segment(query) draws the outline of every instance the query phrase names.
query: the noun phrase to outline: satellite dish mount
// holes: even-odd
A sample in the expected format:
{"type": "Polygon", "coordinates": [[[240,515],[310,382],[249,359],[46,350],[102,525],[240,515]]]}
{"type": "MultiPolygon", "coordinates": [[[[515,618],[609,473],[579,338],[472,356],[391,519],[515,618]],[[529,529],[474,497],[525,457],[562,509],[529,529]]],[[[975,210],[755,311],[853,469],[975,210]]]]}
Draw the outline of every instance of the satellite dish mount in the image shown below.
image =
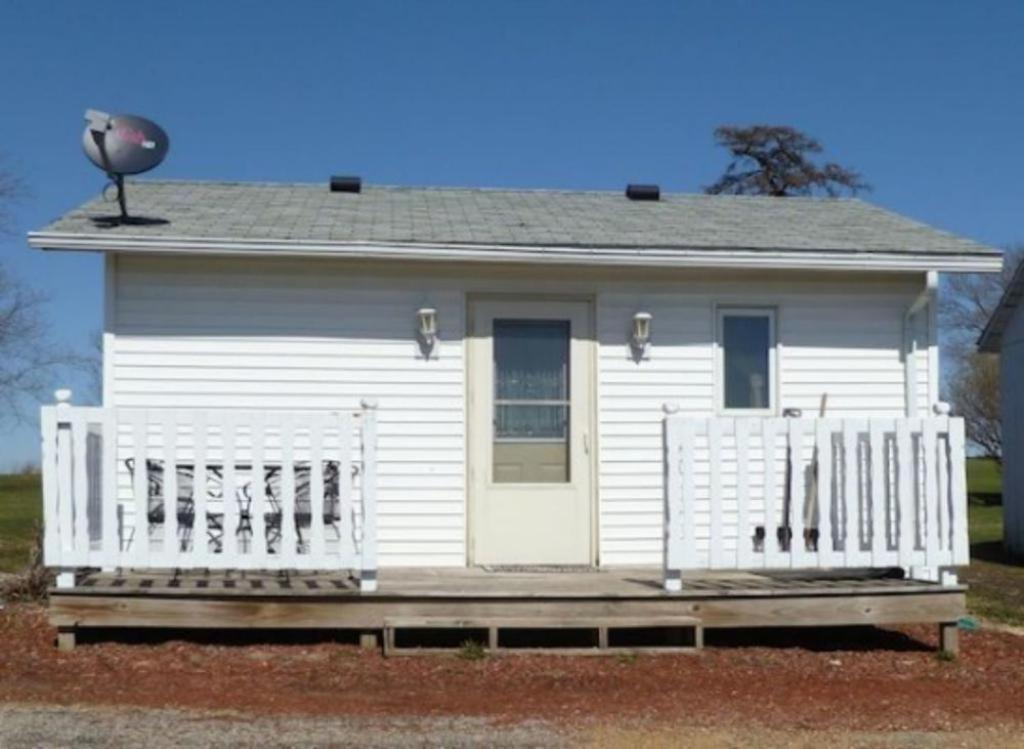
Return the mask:
{"type": "Polygon", "coordinates": [[[87,110],[85,114],[87,126],[83,135],[83,147],[88,158],[99,168],[104,171],[117,191],[120,216],[104,218],[104,223],[112,225],[138,223],[152,223],[152,220],[128,216],[124,176],[146,172],[160,164],[168,152],[169,140],[165,132],[155,122],[133,115],[112,115],[96,110],[87,110]]]}

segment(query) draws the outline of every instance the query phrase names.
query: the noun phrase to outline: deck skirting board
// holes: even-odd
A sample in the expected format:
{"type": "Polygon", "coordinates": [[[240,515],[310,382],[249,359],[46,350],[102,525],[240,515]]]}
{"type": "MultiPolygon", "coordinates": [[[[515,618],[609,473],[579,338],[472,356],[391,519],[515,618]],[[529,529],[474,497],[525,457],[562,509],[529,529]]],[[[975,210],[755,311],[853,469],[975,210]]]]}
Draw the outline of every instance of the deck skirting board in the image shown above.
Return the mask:
{"type": "Polygon", "coordinates": [[[457,598],[351,598],[324,600],[295,598],[193,597],[51,595],[50,620],[57,627],[122,627],[278,629],[383,629],[386,619],[398,617],[496,617],[513,615],[520,618],[629,616],[633,617],[690,616],[700,619],[705,628],[744,627],[858,625],[953,622],[965,613],[965,596],[962,590],[929,592],[816,596],[795,594],[791,596],[615,599],[457,598]]]}

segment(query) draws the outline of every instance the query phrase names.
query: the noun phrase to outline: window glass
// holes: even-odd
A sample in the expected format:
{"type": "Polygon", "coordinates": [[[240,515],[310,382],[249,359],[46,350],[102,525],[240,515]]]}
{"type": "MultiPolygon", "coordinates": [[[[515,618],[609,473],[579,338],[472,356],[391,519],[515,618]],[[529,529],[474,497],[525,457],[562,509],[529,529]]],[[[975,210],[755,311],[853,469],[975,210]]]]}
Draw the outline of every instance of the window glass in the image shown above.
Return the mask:
{"type": "Polygon", "coordinates": [[[563,483],[569,480],[568,455],[570,326],[568,321],[495,320],[493,331],[495,392],[493,481],[505,483],[563,483]]]}
{"type": "Polygon", "coordinates": [[[729,313],[722,317],[722,344],[725,394],[724,405],[726,409],[771,409],[770,352],[772,345],[771,317],[764,314],[751,314],[729,313]]]}
{"type": "Polygon", "coordinates": [[[497,400],[565,400],[568,392],[569,323],[565,321],[494,320],[495,396],[497,400]]]}

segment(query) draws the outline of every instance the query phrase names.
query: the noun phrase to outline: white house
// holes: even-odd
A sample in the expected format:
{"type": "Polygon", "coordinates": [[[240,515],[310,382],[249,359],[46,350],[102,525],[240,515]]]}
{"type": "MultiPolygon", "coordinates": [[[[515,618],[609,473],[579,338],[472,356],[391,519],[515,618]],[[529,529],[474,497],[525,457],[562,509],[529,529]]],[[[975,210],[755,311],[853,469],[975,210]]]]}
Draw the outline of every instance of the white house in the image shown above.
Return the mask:
{"type": "Polygon", "coordinates": [[[660,569],[670,592],[693,570],[773,568],[902,568],[910,578],[937,580],[939,569],[966,562],[966,519],[962,513],[963,427],[940,406],[935,296],[937,273],[998,271],[1000,253],[857,200],[668,195],[649,189],[609,192],[378,187],[340,180],[334,186],[142,181],[129,186],[132,223],[107,222],[110,205],[95,199],[28,237],[36,249],[102,252],[106,262],[103,408],[61,406],[43,410],[50,526],[48,561],[60,567],[356,569],[368,591],[389,568],[560,569],[646,567],[660,569]]]}
{"type": "Polygon", "coordinates": [[[1024,356],[1024,265],[1020,265],[979,341],[979,350],[1000,355],[1001,383],[1001,419],[1003,446],[1003,488],[1004,542],[1008,551],[1015,556],[1024,556],[1024,466],[1020,461],[1024,451],[1024,356]]]}

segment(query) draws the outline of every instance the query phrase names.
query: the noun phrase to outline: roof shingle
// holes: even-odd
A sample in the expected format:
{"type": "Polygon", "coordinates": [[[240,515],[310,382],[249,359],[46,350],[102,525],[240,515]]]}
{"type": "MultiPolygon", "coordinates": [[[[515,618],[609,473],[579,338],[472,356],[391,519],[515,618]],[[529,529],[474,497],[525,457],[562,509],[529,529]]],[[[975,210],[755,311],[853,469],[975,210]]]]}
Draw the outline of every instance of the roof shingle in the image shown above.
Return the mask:
{"type": "Polygon", "coordinates": [[[325,185],[137,180],[127,184],[129,213],[165,222],[102,228],[95,219],[116,213],[116,205],[97,197],[43,228],[44,233],[102,236],[309,241],[348,243],[543,246],[547,247],[784,250],[920,253],[991,255],[998,251],[927,226],[859,200],[664,194],[659,202],[635,202],[616,192],[365,186],[361,194],[331,193],[325,185]]]}

